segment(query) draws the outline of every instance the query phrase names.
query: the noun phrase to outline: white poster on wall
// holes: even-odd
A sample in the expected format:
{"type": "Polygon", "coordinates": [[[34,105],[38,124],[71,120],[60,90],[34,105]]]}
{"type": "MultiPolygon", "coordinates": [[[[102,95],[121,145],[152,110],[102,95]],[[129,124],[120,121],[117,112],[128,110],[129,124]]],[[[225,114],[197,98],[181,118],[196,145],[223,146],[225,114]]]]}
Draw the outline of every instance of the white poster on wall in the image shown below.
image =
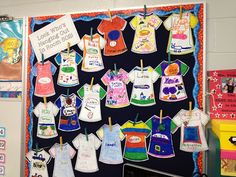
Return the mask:
{"type": "Polygon", "coordinates": [[[45,59],[50,57],[54,55],[67,48],[69,42],[71,46],[75,45],[75,44],[79,43],[80,39],[72,19],[70,15],[66,15],[44,27],[29,35],[30,40],[34,51],[38,61],[42,61],[42,55],[43,53],[45,59]]]}

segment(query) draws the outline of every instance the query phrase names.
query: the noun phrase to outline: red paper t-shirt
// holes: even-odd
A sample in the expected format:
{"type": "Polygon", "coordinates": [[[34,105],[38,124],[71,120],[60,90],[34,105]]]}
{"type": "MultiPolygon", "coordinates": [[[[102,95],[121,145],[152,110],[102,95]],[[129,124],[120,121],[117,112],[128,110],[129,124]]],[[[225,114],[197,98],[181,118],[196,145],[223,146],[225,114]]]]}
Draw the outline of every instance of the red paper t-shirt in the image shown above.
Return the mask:
{"type": "Polygon", "coordinates": [[[123,19],[118,16],[114,16],[112,19],[112,21],[109,19],[103,19],[99,25],[98,28],[99,33],[103,34],[105,39],[107,42],[104,49],[104,55],[107,56],[112,56],[121,54],[127,51],[127,48],[124,40],[123,37],[122,31],[125,29],[127,23],[126,20],[123,19]]]}

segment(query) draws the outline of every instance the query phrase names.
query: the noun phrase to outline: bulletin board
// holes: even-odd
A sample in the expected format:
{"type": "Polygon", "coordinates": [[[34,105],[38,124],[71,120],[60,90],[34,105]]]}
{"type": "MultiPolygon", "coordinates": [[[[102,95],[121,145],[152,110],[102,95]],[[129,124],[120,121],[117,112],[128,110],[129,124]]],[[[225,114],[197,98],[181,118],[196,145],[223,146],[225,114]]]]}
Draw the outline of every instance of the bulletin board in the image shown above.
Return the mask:
{"type": "MultiPolygon", "coordinates": [[[[159,100],[160,82],[160,77],[154,85],[156,104],[148,107],[140,107],[132,105],[124,108],[116,109],[105,107],[105,99],[101,100],[102,121],[91,123],[80,121],[81,129],[74,132],[65,132],[58,130],[58,136],[50,139],[41,139],[36,136],[38,120],[33,113],[33,109],[39,102],[43,102],[43,99],[34,95],[35,82],[35,78],[32,74],[31,69],[37,60],[29,40],[28,43],[27,76],[26,105],[26,132],[25,149],[26,153],[30,150],[35,148],[35,143],[38,142],[40,148],[44,148],[47,152],[55,143],[59,143],[59,137],[63,136],[63,142],[68,142],[73,148],[72,141],[79,133],[84,133],[84,128],[87,128],[88,133],[95,133],[104,124],[108,124],[108,117],[112,117],[113,124],[118,123],[122,125],[128,120],[134,120],[137,113],[139,113],[139,120],[145,121],[155,114],[158,116],[161,108],[163,111],[163,116],[169,116],[172,118],[182,109],[188,109],[189,101],[193,101],[193,107],[204,109],[204,81],[205,73],[204,69],[205,41],[205,3],[196,4],[182,4],[183,12],[188,11],[195,15],[198,19],[198,23],[192,31],[195,49],[193,53],[182,55],[171,55],[171,60],[179,59],[189,66],[189,70],[183,78],[188,98],[182,101],[176,102],[166,102],[159,100]]],[[[84,83],[90,83],[91,78],[94,77],[94,82],[106,89],[106,86],[101,82],[101,78],[108,69],[113,69],[116,62],[117,68],[122,68],[128,72],[132,70],[135,66],[140,66],[140,59],[143,59],[144,66],[151,66],[154,68],[160,64],[163,60],[167,60],[168,56],[166,49],[168,42],[169,33],[162,24],[155,32],[156,36],[157,51],[150,54],[136,54],[131,51],[131,47],[133,42],[135,31],[130,27],[129,22],[139,13],[143,13],[144,8],[136,8],[111,11],[112,15],[117,15],[126,20],[127,24],[123,32],[124,39],[128,49],[128,51],[120,55],[110,57],[102,55],[105,69],[98,72],[92,72],[90,73],[81,71],[81,63],[78,67],[78,73],[80,81],[80,85],[70,88],[70,93],[76,93],[84,83]]],[[[75,176],[85,177],[90,177],[94,176],[101,177],[108,176],[121,177],[123,164],[130,163],[149,168],[184,176],[192,176],[193,172],[199,171],[203,170],[203,153],[188,153],[179,150],[180,136],[180,129],[174,134],[172,135],[175,157],[171,158],[162,159],[149,156],[149,160],[142,162],[132,162],[124,159],[124,163],[119,165],[107,165],[98,161],[99,171],[95,173],[82,173],[74,170],[75,176]]],[[[90,34],[90,28],[93,27],[93,33],[98,33],[97,28],[102,19],[109,18],[107,11],[76,13],[71,14],[75,26],[80,37],[84,36],[84,34],[90,34]]],[[[28,17],[28,35],[38,30],[54,21],[65,14],[57,15],[33,17],[28,17]]],[[[147,7],[147,13],[154,12],[163,22],[167,17],[173,13],[179,13],[180,5],[167,5],[169,6],[147,7]]],[[[57,68],[56,72],[53,77],[54,85],[56,91],[55,95],[47,98],[47,101],[55,102],[60,94],[66,94],[66,88],[61,87],[56,84],[59,68],[54,59],[55,55],[46,59],[51,61],[57,68]]],[[[51,177],[53,173],[54,159],[48,165],[49,176],[51,177]]],[[[29,165],[27,161],[25,163],[25,176],[29,176],[29,165]]],[[[83,52],[78,48],[78,44],[71,47],[82,56],[83,52]]],[[[127,85],[128,96],[130,97],[132,89],[132,82],[127,85]]],[[[76,161],[76,155],[72,160],[72,165],[74,168],[76,161]]],[[[58,126],[59,114],[54,118],[58,126]]],[[[122,141],[122,150],[123,150],[125,141],[122,141]]],[[[96,153],[99,158],[100,148],[96,153]]],[[[147,145],[150,139],[147,138],[147,145]]]]}

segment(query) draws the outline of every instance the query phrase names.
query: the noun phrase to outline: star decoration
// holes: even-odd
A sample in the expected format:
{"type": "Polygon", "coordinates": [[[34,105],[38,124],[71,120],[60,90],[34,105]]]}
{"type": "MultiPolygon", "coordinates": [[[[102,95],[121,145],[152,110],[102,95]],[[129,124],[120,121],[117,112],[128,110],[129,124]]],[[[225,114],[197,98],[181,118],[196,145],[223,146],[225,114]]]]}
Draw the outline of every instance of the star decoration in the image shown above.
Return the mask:
{"type": "Polygon", "coordinates": [[[213,111],[216,111],[217,109],[216,105],[215,107],[214,105],[212,108],[213,111]]]}
{"type": "Polygon", "coordinates": [[[213,82],[217,82],[219,80],[217,78],[213,78],[213,82]]]}
{"type": "Polygon", "coordinates": [[[235,114],[233,113],[231,113],[230,116],[231,118],[235,118],[235,114]]]}
{"type": "Polygon", "coordinates": [[[218,74],[215,70],[215,72],[213,72],[213,76],[218,76],[218,74]]]}
{"type": "Polygon", "coordinates": [[[219,85],[218,83],[216,86],[217,89],[220,89],[221,87],[220,83],[219,85]]]}
{"type": "Polygon", "coordinates": [[[221,94],[219,94],[217,95],[219,99],[221,99],[223,95],[221,94]]]}
{"type": "Polygon", "coordinates": [[[214,90],[213,88],[211,91],[212,94],[215,94],[216,92],[215,88],[214,90]]]}
{"type": "Polygon", "coordinates": [[[223,104],[222,103],[218,103],[218,108],[222,108],[223,104]]]}
{"type": "Polygon", "coordinates": [[[227,115],[228,114],[222,114],[222,116],[224,119],[227,115]]]}
{"type": "Polygon", "coordinates": [[[219,112],[218,114],[217,112],[215,115],[216,118],[219,118],[220,116],[219,112]]]}

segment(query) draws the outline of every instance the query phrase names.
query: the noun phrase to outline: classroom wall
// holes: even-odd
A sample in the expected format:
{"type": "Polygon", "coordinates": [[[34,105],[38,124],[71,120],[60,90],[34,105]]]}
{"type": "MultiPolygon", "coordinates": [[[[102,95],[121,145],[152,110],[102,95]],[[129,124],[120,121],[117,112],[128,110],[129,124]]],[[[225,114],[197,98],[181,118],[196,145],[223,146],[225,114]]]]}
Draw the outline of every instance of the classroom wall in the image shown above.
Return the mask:
{"type": "MultiPolygon", "coordinates": [[[[144,4],[148,5],[155,5],[190,2],[207,2],[207,37],[206,35],[207,43],[207,51],[206,55],[207,69],[228,69],[235,68],[236,64],[236,49],[235,45],[236,37],[234,33],[236,28],[236,13],[235,8],[236,4],[236,0],[226,0],[222,1],[218,0],[201,0],[203,1],[195,0],[141,0],[90,0],[88,1],[80,0],[9,0],[5,1],[1,0],[0,14],[7,14],[15,17],[32,16],[55,14],[62,13],[83,11],[104,10],[117,8],[138,7],[143,7],[144,4]]],[[[20,172],[20,142],[24,145],[20,132],[22,119],[22,108],[20,102],[10,102],[0,101],[0,124],[2,123],[6,125],[8,130],[8,140],[9,142],[7,154],[7,169],[8,175],[6,177],[19,176],[20,172]]]]}

